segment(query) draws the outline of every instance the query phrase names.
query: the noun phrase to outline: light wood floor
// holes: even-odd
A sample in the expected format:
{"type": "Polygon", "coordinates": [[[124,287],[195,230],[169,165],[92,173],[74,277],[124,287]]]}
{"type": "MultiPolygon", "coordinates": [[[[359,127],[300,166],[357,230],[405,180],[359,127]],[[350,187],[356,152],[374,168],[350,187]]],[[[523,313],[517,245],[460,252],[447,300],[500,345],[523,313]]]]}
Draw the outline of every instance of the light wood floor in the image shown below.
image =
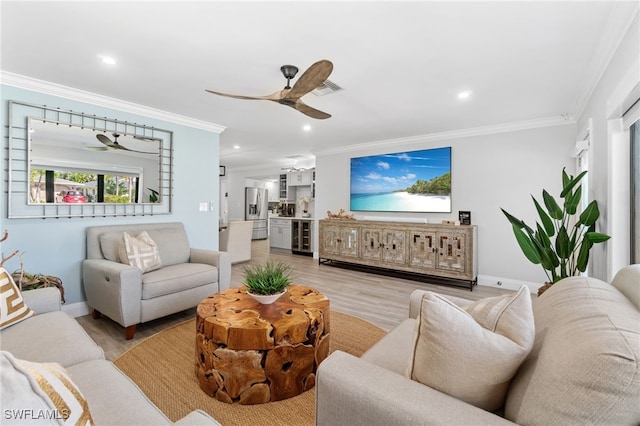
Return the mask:
{"type": "MultiPolygon", "coordinates": [[[[357,271],[328,265],[320,265],[316,259],[280,251],[269,251],[268,240],[261,240],[252,242],[252,262],[261,262],[270,258],[275,261],[285,261],[293,266],[294,274],[294,282],[314,288],[328,296],[331,303],[331,309],[353,315],[369,321],[386,330],[391,329],[408,317],[408,304],[410,294],[416,289],[424,289],[474,300],[506,293],[510,290],[481,286],[475,286],[472,292],[467,288],[456,287],[439,284],[433,284],[357,271]]],[[[103,348],[107,359],[113,360],[126,350],[148,337],[171,326],[195,317],[195,308],[163,318],[138,325],[134,339],[127,341],[124,336],[124,330],[120,325],[105,317],[95,320],[89,315],[76,318],[94,340],[103,348]]],[[[231,286],[242,286],[243,264],[237,264],[232,267],[231,286]]]]}

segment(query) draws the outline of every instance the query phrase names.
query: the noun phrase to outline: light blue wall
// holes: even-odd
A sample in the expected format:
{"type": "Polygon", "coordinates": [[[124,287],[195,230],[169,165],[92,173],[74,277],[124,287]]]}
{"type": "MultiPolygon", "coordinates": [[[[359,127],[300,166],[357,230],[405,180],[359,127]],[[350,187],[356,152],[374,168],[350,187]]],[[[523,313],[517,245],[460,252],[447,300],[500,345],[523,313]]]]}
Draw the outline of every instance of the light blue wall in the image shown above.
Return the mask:
{"type": "MultiPolygon", "coordinates": [[[[7,255],[16,249],[23,253],[22,258],[26,272],[58,276],[62,279],[68,304],[85,301],[81,280],[81,266],[86,253],[85,228],[94,225],[179,221],[184,222],[192,248],[218,249],[219,189],[219,134],[209,131],[186,126],[27,90],[2,85],[0,94],[2,114],[1,123],[3,131],[1,156],[2,164],[0,228],[9,230],[9,237],[1,246],[3,254],[7,255]],[[42,105],[134,122],[173,131],[173,180],[174,192],[172,213],[167,215],[127,217],[44,219],[8,219],[6,186],[7,174],[6,151],[8,144],[7,122],[8,118],[8,104],[10,100],[42,105]],[[213,202],[213,208],[206,212],[199,212],[200,202],[213,202]]],[[[15,258],[8,261],[5,267],[10,272],[20,267],[20,260],[15,258]]]]}

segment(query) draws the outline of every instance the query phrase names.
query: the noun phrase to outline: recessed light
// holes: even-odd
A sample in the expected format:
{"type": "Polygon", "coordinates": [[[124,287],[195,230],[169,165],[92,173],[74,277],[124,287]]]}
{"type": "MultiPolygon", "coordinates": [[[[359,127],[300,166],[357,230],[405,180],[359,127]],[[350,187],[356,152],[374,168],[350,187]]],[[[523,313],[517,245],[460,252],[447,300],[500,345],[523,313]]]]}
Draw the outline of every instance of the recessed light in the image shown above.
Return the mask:
{"type": "Polygon", "coordinates": [[[472,92],[470,91],[463,91],[458,94],[458,98],[460,99],[464,99],[469,98],[472,92]]]}
{"type": "Polygon", "coordinates": [[[240,147],[239,145],[234,145],[233,148],[237,150],[241,148],[240,147]]]}
{"type": "Polygon", "coordinates": [[[109,65],[114,65],[117,63],[116,59],[110,56],[102,55],[98,55],[102,62],[109,65]]]}
{"type": "Polygon", "coordinates": [[[311,129],[311,125],[307,124],[303,126],[303,130],[307,132],[309,132],[311,129]]]}

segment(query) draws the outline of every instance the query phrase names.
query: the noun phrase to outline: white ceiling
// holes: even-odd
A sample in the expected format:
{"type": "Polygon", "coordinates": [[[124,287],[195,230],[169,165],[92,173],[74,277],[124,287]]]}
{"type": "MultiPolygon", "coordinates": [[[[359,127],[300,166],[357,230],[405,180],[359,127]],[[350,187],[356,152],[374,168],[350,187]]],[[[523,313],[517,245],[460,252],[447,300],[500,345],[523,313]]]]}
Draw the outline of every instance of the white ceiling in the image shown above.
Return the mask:
{"type": "Polygon", "coordinates": [[[1,1],[1,68],[4,75],[20,75],[119,99],[227,127],[221,135],[221,163],[229,169],[273,165],[277,167],[295,165],[290,156],[313,158],[313,153],[342,149],[346,146],[525,121],[573,119],[579,114],[626,28],[625,24],[637,11],[637,1],[542,1],[466,2],[450,1],[396,2],[271,2],[167,2],[17,2],[1,1]],[[283,88],[286,82],[279,69],[282,64],[294,64],[302,71],[319,59],[331,59],[335,68],[329,79],[345,89],[323,97],[305,95],[304,102],[333,116],[326,120],[315,120],[274,102],[238,100],[205,93],[205,88],[244,95],[266,95],[283,88]],[[97,55],[111,55],[119,61],[114,67],[103,64],[97,55]],[[458,92],[471,91],[469,99],[459,100],[458,92]],[[313,126],[309,133],[302,130],[304,123],[313,126]]]}

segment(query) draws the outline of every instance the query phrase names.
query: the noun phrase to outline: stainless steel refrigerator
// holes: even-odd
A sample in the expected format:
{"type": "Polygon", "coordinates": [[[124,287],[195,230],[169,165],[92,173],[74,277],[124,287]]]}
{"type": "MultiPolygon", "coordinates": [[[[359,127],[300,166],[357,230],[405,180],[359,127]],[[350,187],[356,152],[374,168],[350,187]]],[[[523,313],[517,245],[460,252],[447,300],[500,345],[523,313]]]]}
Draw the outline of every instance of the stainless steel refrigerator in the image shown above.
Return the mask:
{"type": "Polygon", "coordinates": [[[268,238],[267,222],[268,218],[268,196],[267,189],[262,188],[246,187],[245,190],[245,220],[249,220],[253,221],[253,226],[252,239],[264,239],[268,238]]]}

